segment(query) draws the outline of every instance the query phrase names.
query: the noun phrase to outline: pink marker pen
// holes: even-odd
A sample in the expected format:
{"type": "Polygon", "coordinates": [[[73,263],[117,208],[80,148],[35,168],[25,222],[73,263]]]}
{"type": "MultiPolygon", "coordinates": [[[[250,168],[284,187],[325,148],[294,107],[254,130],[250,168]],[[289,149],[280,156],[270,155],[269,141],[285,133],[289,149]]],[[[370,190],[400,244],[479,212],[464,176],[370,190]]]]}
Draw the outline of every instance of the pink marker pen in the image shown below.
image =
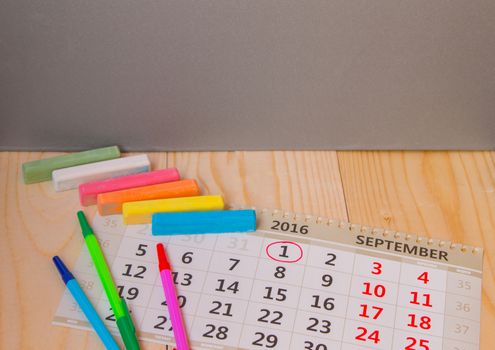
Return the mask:
{"type": "Polygon", "coordinates": [[[170,265],[168,261],[166,252],[163,244],[159,243],[157,246],[157,252],[161,279],[164,291],[168,309],[175,339],[177,350],[189,350],[188,340],[181,313],[171,272],[170,265]]]}

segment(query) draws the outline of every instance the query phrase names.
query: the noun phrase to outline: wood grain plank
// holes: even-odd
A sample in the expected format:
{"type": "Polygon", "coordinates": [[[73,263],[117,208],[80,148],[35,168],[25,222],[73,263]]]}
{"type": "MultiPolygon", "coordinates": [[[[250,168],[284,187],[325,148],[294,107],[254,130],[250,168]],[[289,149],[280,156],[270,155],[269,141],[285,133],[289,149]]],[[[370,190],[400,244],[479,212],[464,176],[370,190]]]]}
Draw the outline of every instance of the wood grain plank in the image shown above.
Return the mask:
{"type": "Polygon", "coordinates": [[[338,219],[347,220],[347,216],[336,155],[336,152],[296,152],[169,152],[169,166],[176,166],[184,177],[196,178],[205,193],[212,194],[222,194],[228,204],[254,206],[260,208],[280,208],[285,210],[332,217],[338,219]]]}
{"type": "MultiPolygon", "coordinates": [[[[57,153],[21,153],[7,152],[0,154],[2,165],[0,187],[2,202],[2,220],[4,224],[1,235],[2,259],[1,269],[2,281],[0,285],[1,309],[9,312],[1,312],[2,332],[7,327],[6,336],[0,338],[0,348],[11,349],[19,348],[26,349],[61,347],[76,335],[71,331],[51,325],[51,320],[63,290],[60,280],[51,266],[51,256],[63,251],[68,263],[72,265],[77,257],[81,246],[77,239],[73,214],[78,208],[78,198],[71,192],[55,193],[49,182],[25,186],[22,181],[20,168],[22,163],[26,161],[54,155],[57,153]]],[[[79,332],[80,341],[76,343],[71,341],[75,349],[82,349],[81,344],[89,341],[86,332],[79,332]]]]}
{"type": "Polygon", "coordinates": [[[495,158],[495,152],[339,152],[338,157],[350,222],[363,224],[422,234],[429,237],[435,237],[485,248],[483,283],[481,324],[481,349],[492,349],[492,331],[495,327],[495,158]]]}

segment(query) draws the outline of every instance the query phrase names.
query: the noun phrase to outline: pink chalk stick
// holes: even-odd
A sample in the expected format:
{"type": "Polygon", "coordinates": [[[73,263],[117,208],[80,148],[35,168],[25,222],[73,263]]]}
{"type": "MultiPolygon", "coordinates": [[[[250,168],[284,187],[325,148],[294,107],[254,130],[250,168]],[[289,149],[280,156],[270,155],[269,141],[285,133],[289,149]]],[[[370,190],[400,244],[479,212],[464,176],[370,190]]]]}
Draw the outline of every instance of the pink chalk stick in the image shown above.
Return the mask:
{"type": "Polygon", "coordinates": [[[169,168],[149,172],[141,173],[125,176],[99,181],[84,183],[79,186],[79,194],[81,205],[86,206],[97,204],[97,195],[101,193],[109,192],[150,185],[181,180],[180,179],[180,174],[176,168],[169,168]]]}

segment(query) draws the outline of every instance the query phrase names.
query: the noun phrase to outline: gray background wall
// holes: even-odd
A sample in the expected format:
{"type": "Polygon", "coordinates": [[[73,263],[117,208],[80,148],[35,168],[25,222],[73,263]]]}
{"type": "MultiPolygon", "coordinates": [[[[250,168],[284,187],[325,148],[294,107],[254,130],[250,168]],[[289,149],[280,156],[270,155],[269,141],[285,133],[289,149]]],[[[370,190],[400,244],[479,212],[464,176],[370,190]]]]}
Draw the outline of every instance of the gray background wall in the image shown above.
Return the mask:
{"type": "Polygon", "coordinates": [[[190,149],[320,149],[324,148],[347,149],[456,149],[495,148],[495,1],[418,0],[412,1],[382,0],[293,1],[259,0],[97,0],[43,0],[1,0],[0,20],[0,149],[22,149],[71,150],[118,143],[128,150],[190,149]]]}

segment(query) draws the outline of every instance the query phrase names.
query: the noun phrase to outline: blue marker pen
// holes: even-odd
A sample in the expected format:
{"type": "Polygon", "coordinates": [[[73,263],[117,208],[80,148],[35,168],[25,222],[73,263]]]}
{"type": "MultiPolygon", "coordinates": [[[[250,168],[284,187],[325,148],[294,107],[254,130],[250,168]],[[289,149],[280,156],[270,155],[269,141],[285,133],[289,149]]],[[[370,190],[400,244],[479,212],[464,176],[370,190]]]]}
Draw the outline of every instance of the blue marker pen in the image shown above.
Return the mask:
{"type": "Polygon", "coordinates": [[[110,333],[97,313],[93,306],[80,286],[72,274],[58,256],[54,256],[53,261],[67,287],[79,306],[107,349],[112,350],[121,350],[110,333]]]}

